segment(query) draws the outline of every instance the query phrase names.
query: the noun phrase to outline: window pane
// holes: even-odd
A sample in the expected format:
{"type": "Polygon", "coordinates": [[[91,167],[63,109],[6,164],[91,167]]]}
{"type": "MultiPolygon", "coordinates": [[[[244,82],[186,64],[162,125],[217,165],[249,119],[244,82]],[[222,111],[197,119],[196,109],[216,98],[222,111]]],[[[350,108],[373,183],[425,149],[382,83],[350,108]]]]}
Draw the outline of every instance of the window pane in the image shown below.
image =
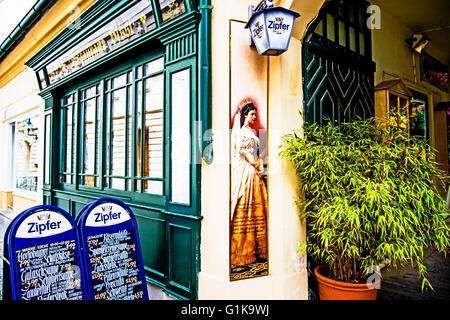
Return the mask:
{"type": "Polygon", "coordinates": [[[112,178],[111,181],[111,188],[113,189],[124,190],[125,188],[125,179],[119,178],[112,178]]]}
{"type": "Polygon", "coordinates": [[[409,102],[405,99],[404,98],[400,98],[399,100],[400,106],[400,114],[405,118],[407,117],[408,109],[407,102],[409,102]]]}
{"type": "MultiPolygon", "coordinates": [[[[127,134],[126,132],[127,138],[127,160],[126,175],[129,176],[131,175],[132,165],[132,154],[133,150],[132,135],[132,109],[131,104],[129,103],[127,107],[127,134]]],[[[130,85],[129,87],[127,87],[128,94],[128,98],[129,102],[130,102],[132,96],[132,89],[130,85]]],[[[126,190],[130,190],[130,186],[127,186],[126,190]]]]}
{"type": "Polygon", "coordinates": [[[122,75],[116,77],[111,80],[111,83],[112,89],[117,88],[123,86],[127,83],[127,76],[126,74],[122,74],[122,75]]]}
{"type": "Polygon", "coordinates": [[[354,22],[355,24],[355,13],[354,6],[352,5],[348,5],[348,16],[349,22],[353,24],[354,22]]]}
{"type": "Polygon", "coordinates": [[[75,116],[75,111],[74,113],[75,105],[75,94],[71,94],[60,99],[62,104],[60,113],[62,124],[60,134],[61,147],[63,152],[62,157],[59,168],[60,168],[60,177],[59,175],[60,182],[67,183],[74,183],[73,179],[74,167],[74,150],[75,142],[74,140],[76,136],[74,132],[75,116]]]}
{"type": "Polygon", "coordinates": [[[317,35],[323,36],[323,23],[321,19],[320,21],[317,25],[314,31],[314,33],[319,34],[317,35]]]}
{"type": "Polygon", "coordinates": [[[353,27],[349,27],[349,41],[350,47],[349,49],[353,51],[356,51],[356,38],[355,29],[353,27]]]}
{"type": "MultiPolygon", "coordinates": [[[[137,131],[136,138],[137,142],[136,157],[136,177],[142,177],[142,152],[143,154],[142,147],[142,134],[143,112],[144,114],[143,107],[143,96],[142,89],[143,82],[139,80],[136,84],[136,103],[137,113],[136,117],[137,121],[137,131]]],[[[137,181],[137,190],[140,191],[141,189],[140,185],[142,181],[137,181]]]]}
{"type": "Polygon", "coordinates": [[[190,204],[190,161],[191,157],[190,130],[190,73],[188,69],[172,74],[172,95],[172,122],[171,139],[172,143],[171,148],[171,173],[172,179],[171,183],[172,193],[171,201],[177,203],[190,204]]]}
{"type": "Polygon", "coordinates": [[[112,151],[112,169],[111,174],[114,176],[125,176],[125,165],[124,167],[125,159],[125,122],[126,100],[126,91],[124,88],[113,92],[112,97],[111,118],[112,116],[112,139],[111,143],[112,151]]]}
{"type": "Polygon", "coordinates": [[[163,182],[161,181],[145,181],[145,192],[153,194],[163,195],[163,182]]]}
{"type": "Polygon", "coordinates": [[[358,17],[359,15],[359,24],[358,24],[360,29],[361,29],[365,28],[366,22],[366,17],[365,6],[360,6],[358,10],[359,12],[358,17]]]}
{"type": "Polygon", "coordinates": [[[327,38],[332,41],[335,41],[335,32],[334,17],[331,15],[327,13],[326,18],[327,16],[327,38]]]}
{"type": "Polygon", "coordinates": [[[408,124],[408,107],[407,100],[403,98],[399,98],[399,104],[401,119],[401,125],[403,128],[407,128],[408,124]]]}
{"type": "Polygon", "coordinates": [[[132,112],[131,103],[132,93],[130,84],[131,78],[131,73],[129,71],[110,80],[112,92],[106,94],[106,117],[107,121],[106,126],[106,172],[108,176],[105,180],[105,186],[109,188],[124,190],[129,190],[128,186],[128,182],[125,177],[131,175],[132,143],[132,112]],[[113,88],[121,88],[115,90],[113,88]]]}
{"type": "Polygon", "coordinates": [[[82,92],[82,99],[88,99],[96,95],[96,86],[92,86],[94,87],[91,87],[87,89],[82,92]]]}
{"type": "Polygon", "coordinates": [[[38,117],[33,117],[16,123],[15,147],[15,166],[16,188],[34,192],[37,191],[38,163],[39,163],[38,154],[38,140],[37,142],[39,124],[38,123],[38,117]]]}
{"type": "Polygon", "coordinates": [[[83,173],[91,174],[95,174],[96,170],[96,162],[95,164],[96,156],[96,102],[95,98],[84,102],[84,113],[85,117],[84,130],[84,142],[84,156],[83,154],[84,162],[83,173]]]}
{"type": "Polygon", "coordinates": [[[341,18],[345,17],[344,16],[344,7],[342,4],[338,6],[338,16],[341,18]]]}
{"type": "Polygon", "coordinates": [[[361,31],[359,34],[359,40],[360,54],[362,55],[366,55],[365,46],[365,37],[363,33],[361,31]]]}
{"type": "Polygon", "coordinates": [[[99,144],[98,140],[100,130],[99,107],[99,99],[98,95],[99,91],[99,84],[86,89],[81,92],[82,101],[80,105],[83,117],[82,132],[82,139],[80,142],[82,145],[82,161],[80,183],[87,186],[98,186],[98,179],[94,176],[98,174],[99,162],[99,144]]]}
{"type": "Polygon", "coordinates": [[[179,15],[185,12],[186,10],[185,5],[183,0],[159,0],[162,16],[164,22],[174,18],[179,15]]]}
{"type": "Polygon", "coordinates": [[[338,23],[339,29],[339,43],[340,45],[345,47],[346,46],[345,31],[345,23],[341,20],[340,19],[338,23]]]}
{"type": "MultiPolygon", "coordinates": [[[[164,117],[163,113],[164,95],[164,78],[162,74],[148,79],[144,81],[144,86],[145,94],[144,98],[145,120],[144,145],[144,176],[154,178],[163,178],[163,123],[164,117]]],[[[162,188],[155,189],[149,181],[144,181],[144,188],[145,192],[162,194],[162,188]]]]}
{"type": "Polygon", "coordinates": [[[426,120],[426,102],[418,99],[413,99],[409,105],[410,127],[410,131],[411,135],[426,138],[426,129],[427,125],[426,120]]]}
{"type": "Polygon", "coordinates": [[[49,165],[50,157],[50,150],[51,120],[51,116],[46,114],[45,119],[45,142],[44,149],[45,154],[44,171],[44,183],[49,185],[50,181],[50,163],[49,165]]]}
{"type": "Polygon", "coordinates": [[[164,66],[164,58],[160,58],[153,61],[147,63],[143,65],[144,72],[144,76],[152,74],[163,70],[164,66]]]}
{"type": "MultiPolygon", "coordinates": [[[[66,152],[65,167],[64,171],[72,173],[73,171],[73,148],[74,144],[73,141],[74,137],[73,132],[74,132],[73,111],[73,105],[68,105],[66,109],[66,144],[65,142],[66,152]]],[[[73,183],[70,175],[70,179],[68,176],[69,182],[68,180],[64,181],[68,183],[73,183]]]]}
{"type": "Polygon", "coordinates": [[[142,77],[143,76],[142,71],[142,66],[138,66],[137,68],[136,66],[136,78],[138,79],[142,77]]]}
{"type": "Polygon", "coordinates": [[[394,95],[390,94],[389,95],[389,103],[390,101],[389,110],[390,114],[400,113],[398,102],[398,97],[394,95]]]}
{"type": "MultiPolygon", "coordinates": [[[[112,131],[111,130],[111,94],[106,92],[105,97],[105,108],[106,124],[105,122],[106,128],[106,133],[105,137],[106,147],[106,155],[105,159],[106,163],[105,167],[106,173],[107,175],[111,175],[111,136],[112,131]]],[[[112,181],[108,178],[107,178],[105,179],[104,180],[104,184],[106,188],[110,187],[110,182],[112,181]]]]}

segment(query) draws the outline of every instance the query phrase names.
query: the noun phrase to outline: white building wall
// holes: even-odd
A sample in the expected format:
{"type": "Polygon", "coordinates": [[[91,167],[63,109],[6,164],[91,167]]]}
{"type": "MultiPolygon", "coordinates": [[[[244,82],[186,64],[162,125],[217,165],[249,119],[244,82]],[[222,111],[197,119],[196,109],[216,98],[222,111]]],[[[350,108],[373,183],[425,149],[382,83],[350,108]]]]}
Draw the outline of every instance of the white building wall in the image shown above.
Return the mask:
{"type": "Polygon", "coordinates": [[[279,56],[269,57],[268,80],[268,96],[256,99],[267,99],[268,117],[268,250],[269,276],[233,281],[229,280],[230,265],[229,260],[229,217],[230,211],[229,178],[230,89],[229,80],[230,70],[233,66],[229,58],[230,42],[230,24],[235,20],[248,21],[248,6],[259,1],[234,1],[211,1],[214,8],[212,12],[212,104],[214,145],[214,162],[210,165],[202,164],[202,212],[201,255],[201,271],[199,275],[199,299],[308,299],[306,260],[305,254],[298,253],[298,246],[305,238],[306,232],[304,224],[300,221],[296,205],[298,186],[295,171],[289,162],[278,157],[282,136],[300,128],[301,118],[299,113],[302,109],[301,64],[301,38],[307,25],[317,13],[323,2],[322,0],[308,1],[275,1],[275,6],[279,5],[298,12],[302,15],[296,22],[288,51],[279,56]]]}
{"type": "MultiPolygon", "coordinates": [[[[13,192],[13,205],[14,213],[17,214],[31,206],[41,204],[42,200],[42,169],[43,165],[42,161],[43,139],[43,118],[44,100],[38,96],[39,89],[35,73],[28,68],[0,89],[0,148],[4,153],[0,160],[0,166],[5,169],[0,171],[0,192],[13,192]],[[32,143],[30,151],[30,163],[37,163],[37,167],[29,171],[37,173],[38,181],[37,192],[26,191],[15,187],[15,167],[21,168],[23,159],[17,154],[19,149],[17,145],[12,146],[12,134],[11,125],[26,120],[35,117],[38,130],[37,143],[32,143]]],[[[21,135],[17,133],[17,124],[15,137],[17,142],[21,135]]]]}

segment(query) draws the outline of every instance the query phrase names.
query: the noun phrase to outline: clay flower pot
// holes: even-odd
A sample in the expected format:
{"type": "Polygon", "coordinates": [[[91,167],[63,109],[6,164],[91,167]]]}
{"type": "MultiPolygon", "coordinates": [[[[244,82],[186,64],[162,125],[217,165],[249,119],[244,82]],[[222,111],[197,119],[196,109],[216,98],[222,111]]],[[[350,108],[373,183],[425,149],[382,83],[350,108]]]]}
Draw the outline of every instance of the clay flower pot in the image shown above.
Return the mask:
{"type": "Polygon", "coordinates": [[[377,300],[377,288],[379,283],[372,284],[360,283],[350,283],[333,280],[323,275],[328,275],[328,265],[321,265],[316,267],[314,271],[318,283],[320,300],[377,300]]]}

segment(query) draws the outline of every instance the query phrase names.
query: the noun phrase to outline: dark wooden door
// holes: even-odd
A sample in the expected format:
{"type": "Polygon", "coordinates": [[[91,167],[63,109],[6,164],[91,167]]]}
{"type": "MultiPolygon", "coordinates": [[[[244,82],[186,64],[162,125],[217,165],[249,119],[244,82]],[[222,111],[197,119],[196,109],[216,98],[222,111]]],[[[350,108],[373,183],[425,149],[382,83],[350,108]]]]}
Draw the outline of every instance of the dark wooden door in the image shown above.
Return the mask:
{"type": "Polygon", "coordinates": [[[324,124],[324,118],[328,118],[335,124],[350,121],[358,117],[366,118],[374,115],[374,100],[373,96],[375,64],[371,60],[371,46],[370,31],[367,27],[365,22],[368,17],[365,9],[367,4],[353,1],[332,1],[322,8],[317,20],[311,25],[304,39],[302,56],[305,120],[309,123],[315,123],[324,124]]]}

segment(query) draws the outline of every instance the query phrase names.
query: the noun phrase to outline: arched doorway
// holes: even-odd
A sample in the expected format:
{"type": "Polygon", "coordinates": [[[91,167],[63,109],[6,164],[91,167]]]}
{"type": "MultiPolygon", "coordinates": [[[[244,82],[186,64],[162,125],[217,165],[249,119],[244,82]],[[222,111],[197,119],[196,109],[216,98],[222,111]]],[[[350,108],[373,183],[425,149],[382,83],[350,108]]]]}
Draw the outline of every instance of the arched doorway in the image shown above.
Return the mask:
{"type": "Polygon", "coordinates": [[[305,122],[324,124],[324,118],[329,118],[335,125],[352,120],[357,117],[366,118],[374,115],[374,108],[373,95],[375,64],[372,60],[371,49],[371,31],[366,24],[369,18],[367,11],[369,3],[363,1],[347,0],[332,0],[324,4],[317,17],[309,27],[303,39],[302,56],[303,82],[305,122]]]}
{"type": "MultiPolygon", "coordinates": [[[[332,0],[324,3],[316,18],[308,27],[302,41],[302,78],[304,106],[304,121],[308,123],[317,123],[323,126],[329,119],[335,125],[353,120],[359,117],[364,119],[374,115],[374,80],[375,64],[372,60],[371,31],[367,26],[369,15],[367,11],[370,3],[358,0],[332,0]]],[[[310,300],[318,299],[317,283],[313,271],[320,261],[315,261],[308,253],[308,295],[310,300]]]]}

